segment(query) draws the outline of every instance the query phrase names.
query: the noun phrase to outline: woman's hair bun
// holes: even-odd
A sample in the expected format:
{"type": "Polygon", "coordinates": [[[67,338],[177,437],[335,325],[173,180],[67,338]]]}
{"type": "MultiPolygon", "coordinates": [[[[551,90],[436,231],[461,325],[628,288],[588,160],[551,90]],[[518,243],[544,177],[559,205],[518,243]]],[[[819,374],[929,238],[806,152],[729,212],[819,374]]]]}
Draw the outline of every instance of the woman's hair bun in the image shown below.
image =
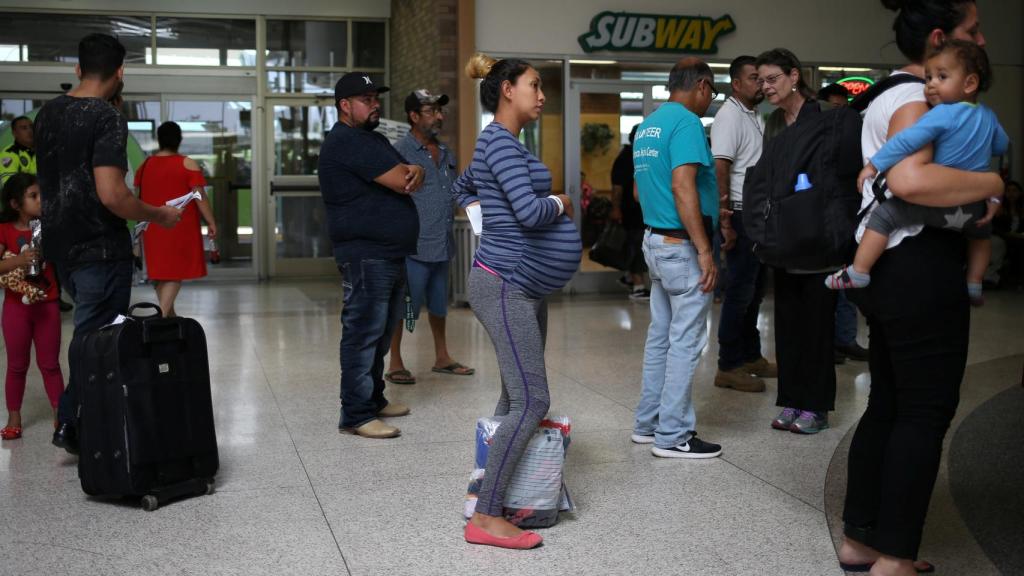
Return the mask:
{"type": "Polygon", "coordinates": [[[497,60],[482,53],[475,53],[466,64],[465,71],[470,78],[477,79],[482,79],[486,77],[497,60]]]}
{"type": "Polygon", "coordinates": [[[898,12],[903,9],[906,4],[906,0],[881,0],[882,5],[887,9],[898,12]]]}

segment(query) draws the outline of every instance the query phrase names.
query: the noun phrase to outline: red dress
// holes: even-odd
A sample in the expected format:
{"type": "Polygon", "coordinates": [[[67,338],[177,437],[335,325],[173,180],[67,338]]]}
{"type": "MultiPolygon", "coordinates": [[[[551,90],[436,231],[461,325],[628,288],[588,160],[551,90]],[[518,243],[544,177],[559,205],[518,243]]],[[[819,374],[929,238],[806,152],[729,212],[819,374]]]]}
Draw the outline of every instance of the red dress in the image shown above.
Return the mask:
{"type": "MultiPolygon", "coordinates": [[[[176,281],[203,277],[207,274],[200,225],[199,210],[194,200],[186,207],[178,224],[170,230],[152,222],[143,234],[143,243],[148,277],[153,280],[176,281]]],[[[195,187],[205,186],[206,182],[202,172],[188,169],[184,165],[185,157],[180,155],[149,157],[135,174],[135,186],[141,190],[140,196],[143,201],[154,206],[164,205],[168,201],[186,194],[195,187]]]]}

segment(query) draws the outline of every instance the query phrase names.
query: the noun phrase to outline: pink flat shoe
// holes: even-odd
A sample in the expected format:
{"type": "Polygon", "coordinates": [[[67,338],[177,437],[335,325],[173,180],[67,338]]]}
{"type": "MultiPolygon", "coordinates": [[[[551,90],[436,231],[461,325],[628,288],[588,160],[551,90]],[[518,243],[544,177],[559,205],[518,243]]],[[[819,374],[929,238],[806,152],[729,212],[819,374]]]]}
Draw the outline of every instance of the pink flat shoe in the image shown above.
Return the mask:
{"type": "Polygon", "coordinates": [[[474,544],[486,545],[510,549],[531,549],[541,545],[543,541],[542,536],[530,531],[525,531],[514,537],[498,537],[490,534],[482,529],[471,523],[467,522],[464,533],[466,542],[474,544]]]}

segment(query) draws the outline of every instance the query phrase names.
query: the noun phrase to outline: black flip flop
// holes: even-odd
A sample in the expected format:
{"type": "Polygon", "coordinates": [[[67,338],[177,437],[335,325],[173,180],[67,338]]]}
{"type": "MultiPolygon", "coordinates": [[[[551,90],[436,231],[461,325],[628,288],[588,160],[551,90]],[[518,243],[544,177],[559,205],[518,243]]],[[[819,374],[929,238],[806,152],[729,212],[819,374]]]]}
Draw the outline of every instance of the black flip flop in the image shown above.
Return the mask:
{"type": "MultiPolygon", "coordinates": [[[[873,564],[873,563],[852,564],[840,562],[840,568],[846,572],[857,573],[864,573],[869,572],[873,564]]],[[[935,572],[935,565],[925,561],[919,561],[927,566],[921,567],[915,566],[915,569],[918,574],[925,574],[935,572]]]]}

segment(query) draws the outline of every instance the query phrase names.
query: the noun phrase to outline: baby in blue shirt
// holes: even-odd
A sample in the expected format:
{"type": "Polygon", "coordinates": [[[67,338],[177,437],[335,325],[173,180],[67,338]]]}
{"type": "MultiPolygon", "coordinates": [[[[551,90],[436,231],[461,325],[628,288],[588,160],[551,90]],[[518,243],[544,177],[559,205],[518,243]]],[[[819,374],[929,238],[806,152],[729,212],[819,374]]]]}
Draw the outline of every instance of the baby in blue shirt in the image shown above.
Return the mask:
{"type": "MultiPolygon", "coordinates": [[[[935,143],[934,162],[945,166],[972,171],[988,171],[991,156],[1005,154],[1009,143],[1008,137],[992,110],[976,102],[978,94],[987,90],[991,83],[991,70],[985,51],[974,43],[950,39],[927,58],[925,95],[932,108],[913,125],[896,134],[873,156],[859,175],[858,185],[886,170],[931,142],[935,143]]],[[[893,196],[876,206],[870,216],[852,265],[827,277],[825,283],[831,289],[860,288],[870,284],[870,270],[887,248],[890,235],[899,228],[920,225],[962,230],[969,238],[967,283],[972,304],[981,305],[982,280],[991,255],[991,228],[988,224],[996,210],[999,198],[952,208],[929,207],[911,204],[893,196]]]]}

